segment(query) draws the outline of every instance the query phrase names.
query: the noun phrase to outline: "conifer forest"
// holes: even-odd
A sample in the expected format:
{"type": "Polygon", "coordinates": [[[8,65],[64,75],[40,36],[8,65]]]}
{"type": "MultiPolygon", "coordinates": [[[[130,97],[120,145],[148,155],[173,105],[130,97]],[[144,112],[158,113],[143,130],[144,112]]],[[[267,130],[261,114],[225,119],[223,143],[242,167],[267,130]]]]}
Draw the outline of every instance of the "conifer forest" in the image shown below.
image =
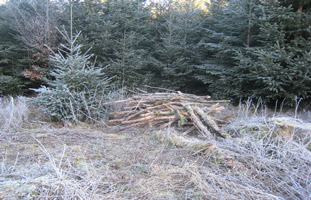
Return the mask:
{"type": "Polygon", "coordinates": [[[68,42],[60,32],[67,31],[70,38],[70,26],[73,35],[80,33],[75,43],[81,45],[80,50],[93,56],[87,59],[105,74],[103,79],[110,79],[109,84],[116,88],[141,88],[148,85],[191,93],[209,95],[217,99],[230,99],[236,102],[250,98],[261,99],[266,103],[284,102],[292,106],[298,98],[308,102],[311,96],[310,70],[311,56],[310,51],[311,37],[311,2],[307,0],[171,0],[156,1],[136,0],[102,0],[70,1],[30,0],[9,0],[0,5],[0,92],[2,96],[30,95],[34,92],[29,88],[49,87],[49,82],[44,79],[56,79],[51,72],[57,68],[57,63],[49,61],[52,55],[60,50],[64,57],[68,52],[62,45],[68,42]]]}

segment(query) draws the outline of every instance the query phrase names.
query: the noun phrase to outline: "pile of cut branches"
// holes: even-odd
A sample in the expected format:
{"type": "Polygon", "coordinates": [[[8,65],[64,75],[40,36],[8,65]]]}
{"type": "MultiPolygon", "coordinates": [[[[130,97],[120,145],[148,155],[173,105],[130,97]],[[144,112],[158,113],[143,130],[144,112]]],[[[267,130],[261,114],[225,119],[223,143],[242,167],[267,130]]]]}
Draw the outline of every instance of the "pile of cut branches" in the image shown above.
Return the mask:
{"type": "Polygon", "coordinates": [[[227,100],[211,100],[209,96],[199,96],[178,92],[176,93],[156,93],[135,95],[127,99],[104,103],[107,105],[121,103],[126,103],[121,112],[114,112],[110,114],[110,119],[106,124],[111,125],[119,124],[125,126],[115,131],[118,132],[134,127],[148,125],[151,127],[156,126],[162,128],[170,126],[183,126],[188,128],[182,135],[186,135],[192,131],[197,130],[207,137],[213,137],[212,133],[225,138],[230,136],[219,127],[226,123],[223,119],[218,119],[212,115],[222,110],[225,108],[221,104],[230,102],[227,100]]]}

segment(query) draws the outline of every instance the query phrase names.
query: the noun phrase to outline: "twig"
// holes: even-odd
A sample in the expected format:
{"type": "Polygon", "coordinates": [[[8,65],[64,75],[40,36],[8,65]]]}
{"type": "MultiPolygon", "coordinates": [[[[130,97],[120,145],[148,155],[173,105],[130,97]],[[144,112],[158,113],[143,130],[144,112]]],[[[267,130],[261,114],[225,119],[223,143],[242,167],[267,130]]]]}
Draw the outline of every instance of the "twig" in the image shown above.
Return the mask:
{"type": "Polygon", "coordinates": [[[102,105],[107,105],[119,103],[128,102],[134,100],[131,98],[129,98],[127,99],[114,101],[108,102],[103,103],[102,105]]]}
{"type": "Polygon", "coordinates": [[[188,135],[188,134],[196,129],[195,125],[194,127],[193,125],[191,128],[186,131],[181,135],[185,136],[188,135]]]}
{"type": "Polygon", "coordinates": [[[177,120],[178,122],[178,119],[174,119],[174,120],[168,122],[161,125],[160,128],[164,128],[169,126],[176,122],[177,120]]]}

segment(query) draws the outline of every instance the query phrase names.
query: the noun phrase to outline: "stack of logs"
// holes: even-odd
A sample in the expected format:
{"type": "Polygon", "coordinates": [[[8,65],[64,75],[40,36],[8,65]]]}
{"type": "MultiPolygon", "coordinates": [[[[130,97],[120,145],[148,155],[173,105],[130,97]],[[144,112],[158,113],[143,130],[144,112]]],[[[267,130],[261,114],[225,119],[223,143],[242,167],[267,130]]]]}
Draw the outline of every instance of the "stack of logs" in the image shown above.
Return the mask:
{"type": "Polygon", "coordinates": [[[119,103],[125,105],[120,112],[115,112],[110,114],[110,120],[106,122],[109,125],[114,125],[119,124],[124,126],[115,132],[119,132],[134,127],[146,125],[152,127],[156,126],[162,128],[170,126],[179,126],[190,127],[182,135],[186,135],[195,130],[197,130],[205,136],[209,137],[213,137],[212,133],[225,138],[230,136],[219,127],[226,123],[225,119],[219,119],[213,116],[216,113],[224,109],[224,108],[221,104],[230,102],[226,100],[211,100],[209,96],[199,96],[178,92],[176,93],[156,93],[135,95],[127,99],[105,103],[106,105],[119,103]]]}

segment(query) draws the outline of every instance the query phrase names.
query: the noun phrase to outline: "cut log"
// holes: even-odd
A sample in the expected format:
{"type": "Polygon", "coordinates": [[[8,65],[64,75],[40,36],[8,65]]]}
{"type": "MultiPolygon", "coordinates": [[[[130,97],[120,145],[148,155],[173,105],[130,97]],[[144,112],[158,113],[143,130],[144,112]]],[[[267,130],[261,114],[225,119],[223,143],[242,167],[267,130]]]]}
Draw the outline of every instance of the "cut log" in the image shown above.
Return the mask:
{"type": "Polygon", "coordinates": [[[145,121],[137,123],[124,127],[125,128],[120,128],[120,129],[112,133],[117,133],[125,130],[133,127],[140,126],[150,123],[152,121],[145,121]]]}
{"type": "Polygon", "coordinates": [[[196,116],[191,106],[190,105],[186,105],[184,106],[187,111],[189,114],[194,124],[197,128],[202,131],[203,135],[207,136],[209,138],[214,138],[210,132],[207,128],[200,120],[198,116],[196,116]]]}
{"type": "Polygon", "coordinates": [[[125,119],[113,119],[105,122],[108,124],[119,123],[120,123],[125,119]]]}
{"type": "Polygon", "coordinates": [[[127,121],[123,121],[120,123],[124,124],[128,124],[140,122],[145,121],[159,121],[168,120],[172,120],[178,118],[175,116],[167,116],[155,117],[151,115],[149,116],[144,118],[133,120],[127,121]]]}
{"type": "Polygon", "coordinates": [[[210,110],[208,110],[207,114],[209,114],[213,113],[218,112],[225,109],[223,106],[221,107],[220,107],[210,110]]]}
{"type": "Polygon", "coordinates": [[[221,136],[225,138],[231,137],[228,135],[230,134],[228,134],[221,129],[219,127],[215,121],[209,116],[204,113],[204,111],[199,108],[200,107],[194,106],[193,108],[198,115],[203,119],[206,124],[214,130],[221,136]]]}
{"type": "Polygon", "coordinates": [[[129,120],[136,117],[137,116],[138,116],[143,113],[147,111],[154,110],[152,109],[157,109],[163,107],[165,107],[165,105],[157,105],[159,106],[155,106],[144,109],[135,113],[134,114],[127,117],[126,120],[129,120]]]}
{"type": "Polygon", "coordinates": [[[153,116],[148,116],[146,117],[133,120],[123,121],[122,120],[121,124],[130,124],[140,122],[146,121],[150,120],[154,118],[153,116]]]}

